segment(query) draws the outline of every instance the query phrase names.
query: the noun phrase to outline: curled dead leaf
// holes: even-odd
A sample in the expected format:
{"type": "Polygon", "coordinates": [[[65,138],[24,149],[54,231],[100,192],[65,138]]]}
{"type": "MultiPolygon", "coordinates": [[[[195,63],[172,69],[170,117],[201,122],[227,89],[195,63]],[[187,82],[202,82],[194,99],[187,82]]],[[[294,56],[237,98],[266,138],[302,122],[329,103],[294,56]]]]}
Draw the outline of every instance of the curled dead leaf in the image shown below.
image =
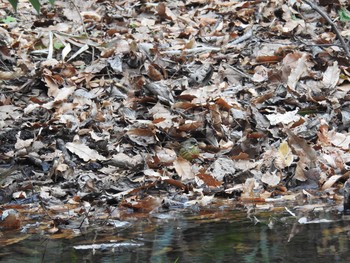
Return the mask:
{"type": "Polygon", "coordinates": [[[191,168],[192,166],[190,162],[184,159],[180,156],[174,162],[174,167],[178,175],[181,177],[182,181],[191,180],[195,178],[195,176],[191,168]]]}
{"type": "Polygon", "coordinates": [[[213,177],[211,175],[202,173],[203,174],[197,174],[196,176],[202,180],[207,186],[212,187],[218,187],[222,185],[222,183],[221,182],[217,180],[213,177]]]}

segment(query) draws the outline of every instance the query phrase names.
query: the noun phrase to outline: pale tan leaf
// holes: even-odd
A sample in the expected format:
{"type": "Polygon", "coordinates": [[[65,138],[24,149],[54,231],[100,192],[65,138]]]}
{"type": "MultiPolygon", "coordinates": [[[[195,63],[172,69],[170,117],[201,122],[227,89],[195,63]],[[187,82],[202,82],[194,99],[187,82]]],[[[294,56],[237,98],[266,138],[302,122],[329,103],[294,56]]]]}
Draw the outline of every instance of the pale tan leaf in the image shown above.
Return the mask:
{"type": "Polygon", "coordinates": [[[66,61],[68,62],[84,52],[89,49],[89,46],[86,44],[84,45],[76,52],[66,61]]]}
{"type": "Polygon", "coordinates": [[[63,101],[67,100],[70,95],[72,95],[75,90],[75,87],[66,87],[59,89],[56,95],[55,96],[55,102],[62,101],[63,101]]]}
{"type": "Polygon", "coordinates": [[[267,80],[268,79],[268,75],[269,71],[266,67],[260,65],[260,66],[255,67],[255,72],[251,80],[255,82],[263,82],[267,80]]]}
{"type": "Polygon", "coordinates": [[[287,142],[285,141],[281,143],[278,150],[277,157],[275,161],[276,166],[281,169],[282,169],[291,165],[293,161],[294,158],[291,150],[287,142]]]}
{"type": "Polygon", "coordinates": [[[265,183],[269,185],[270,186],[275,186],[279,183],[281,178],[275,173],[274,173],[267,172],[263,174],[261,179],[263,183],[265,183]]]}
{"type": "Polygon", "coordinates": [[[337,84],[339,80],[340,70],[338,66],[338,62],[336,61],[334,61],[333,65],[328,67],[326,71],[324,72],[322,81],[327,89],[334,89],[337,84]]]}
{"type": "Polygon", "coordinates": [[[17,149],[17,150],[29,147],[33,142],[34,139],[30,139],[24,140],[20,139],[20,132],[16,135],[17,140],[15,144],[15,149],[17,149]]]}
{"type": "Polygon", "coordinates": [[[276,125],[280,123],[287,124],[298,121],[300,118],[300,116],[296,113],[298,113],[298,109],[295,109],[297,110],[287,112],[283,114],[280,113],[272,114],[265,115],[270,122],[271,125],[276,125]]]}
{"type": "Polygon", "coordinates": [[[328,179],[322,186],[322,190],[325,190],[333,186],[342,176],[343,175],[334,175],[329,178],[328,179]]]}
{"type": "Polygon", "coordinates": [[[202,197],[198,199],[200,200],[196,200],[198,203],[199,204],[204,207],[207,206],[215,200],[214,197],[214,195],[208,196],[210,195],[203,195],[205,196],[200,196],[202,197]]]}
{"type": "Polygon", "coordinates": [[[345,150],[349,150],[350,142],[350,134],[348,133],[339,133],[334,131],[330,131],[329,134],[329,139],[331,143],[335,146],[339,147],[345,150]]]}
{"type": "Polygon", "coordinates": [[[176,160],[177,155],[175,151],[171,149],[166,148],[162,148],[156,147],[156,149],[155,149],[157,157],[158,157],[160,162],[163,163],[171,163],[176,160]]]}
{"type": "MultiPolygon", "coordinates": [[[[1,105],[0,108],[0,120],[4,120],[3,121],[10,119],[16,119],[21,116],[22,116],[21,109],[20,107],[17,107],[13,105],[1,105]]],[[[27,106],[31,105],[33,104],[30,104],[27,106]]]]}
{"type": "Polygon", "coordinates": [[[256,179],[252,178],[248,178],[245,182],[243,186],[243,192],[241,196],[245,198],[250,198],[255,197],[254,190],[255,188],[259,186],[259,184],[256,179]]]}
{"type": "Polygon", "coordinates": [[[302,161],[298,161],[297,166],[295,172],[295,174],[293,178],[300,181],[306,181],[307,179],[307,177],[306,177],[304,172],[305,166],[303,162],[302,161]]]}
{"type": "Polygon", "coordinates": [[[66,148],[71,152],[75,154],[86,162],[89,161],[95,161],[97,160],[102,161],[106,160],[106,158],[98,153],[96,150],[92,149],[85,145],[81,143],[77,142],[70,142],[66,144],[66,148]]]}
{"type": "Polygon", "coordinates": [[[14,71],[0,71],[0,80],[9,80],[17,78],[23,75],[23,72],[19,71],[18,72],[14,71]]]}
{"type": "Polygon", "coordinates": [[[191,168],[191,166],[192,166],[190,162],[186,160],[181,157],[178,157],[174,162],[174,167],[177,173],[181,178],[182,181],[191,180],[195,178],[195,175],[191,168]]]}
{"type": "Polygon", "coordinates": [[[64,61],[66,57],[71,51],[71,46],[69,42],[63,49],[62,52],[62,60],[64,61]]]}
{"type": "Polygon", "coordinates": [[[95,11],[91,11],[91,10],[89,11],[85,11],[81,12],[81,15],[84,20],[89,20],[89,21],[93,20],[93,21],[97,22],[101,21],[101,16],[97,13],[95,11]]]}
{"type": "Polygon", "coordinates": [[[124,153],[119,153],[114,155],[110,161],[112,165],[120,168],[127,169],[135,169],[143,166],[144,160],[141,155],[129,156],[124,153]]]}

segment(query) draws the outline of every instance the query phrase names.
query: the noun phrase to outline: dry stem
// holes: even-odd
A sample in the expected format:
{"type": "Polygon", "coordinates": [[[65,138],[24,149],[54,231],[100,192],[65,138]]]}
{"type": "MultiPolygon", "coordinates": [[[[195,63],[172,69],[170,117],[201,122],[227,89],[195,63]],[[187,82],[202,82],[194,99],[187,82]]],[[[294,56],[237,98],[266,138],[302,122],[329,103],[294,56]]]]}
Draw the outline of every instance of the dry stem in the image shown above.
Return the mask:
{"type": "Polygon", "coordinates": [[[340,33],[338,29],[331,19],[329,17],[319,6],[312,2],[308,0],[302,0],[303,2],[307,4],[313,9],[321,15],[331,26],[337,36],[337,37],[341,43],[341,45],[343,49],[346,54],[348,61],[350,61],[350,52],[348,47],[340,33]]]}

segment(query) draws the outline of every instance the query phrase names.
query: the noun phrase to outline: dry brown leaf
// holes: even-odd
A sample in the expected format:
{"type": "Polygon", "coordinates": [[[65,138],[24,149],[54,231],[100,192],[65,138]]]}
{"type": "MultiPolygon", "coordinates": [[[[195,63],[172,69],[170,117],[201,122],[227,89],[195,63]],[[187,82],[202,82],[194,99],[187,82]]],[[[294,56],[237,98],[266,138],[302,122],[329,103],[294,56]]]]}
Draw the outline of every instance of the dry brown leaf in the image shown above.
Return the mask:
{"type": "Polygon", "coordinates": [[[85,11],[81,12],[81,15],[85,22],[92,21],[96,22],[100,22],[101,20],[101,16],[94,11],[85,11]]]}
{"type": "Polygon", "coordinates": [[[209,174],[205,174],[201,173],[203,174],[197,174],[196,176],[202,180],[207,186],[212,187],[218,187],[222,185],[222,183],[217,180],[210,175],[209,174]]]}
{"type": "Polygon", "coordinates": [[[217,99],[216,98],[215,103],[225,110],[229,111],[232,107],[224,98],[221,97],[217,99]]]}
{"type": "Polygon", "coordinates": [[[184,124],[179,126],[178,129],[180,131],[186,131],[188,132],[199,129],[200,128],[203,126],[203,123],[198,121],[186,121],[186,123],[184,124]]]}
{"type": "Polygon", "coordinates": [[[289,137],[288,138],[289,145],[300,159],[299,163],[301,161],[304,163],[310,164],[312,166],[316,165],[317,161],[317,154],[315,150],[302,138],[300,138],[294,134],[291,130],[287,129],[286,128],[286,133],[287,133],[289,137]]]}
{"type": "Polygon", "coordinates": [[[163,79],[163,76],[160,71],[155,68],[151,63],[148,67],[148,75],[150,78],[151,79],[155,81],[159,81],[163,79]]]}
{"type": "Polygon", "coordinates": [[[147,146],[150,144],[154,144],[156,141],[154,135],[154,131],[150,128],[133,128],[129,130],[128,129],[127,134],[130,139],[131,140],[139,145],[143,146],[147,146]]]}
{"type": "Polygon", "coordinates": [[[209,105],[209,107],[210,113],[212,124],[216,131],[221,132],[222,130],[222,121],[221,114],[219,108],[217,104],[213,104],[209,105]]]}
{"type": "Polygon", "coordinates": [[[160,18],[165,19],[173,20],[173,22],[176,18],[176,17],[171,10],[167,7],[165,3],[162,2],[158,4],[157,9],[158,14],[160,18]]]}
{"type": "Polygon", "coordinates": [[[147,196],[146,198],[139,200],[133,201],[135,200],[129,200],[131,201],[126,200],[121,203],[121,207],[122,206],[134,209],[136,211],[140,212],[144,212],[148,213],[155,209],[161,205],[161,198],[151,196],[147,196]]]}
{"type": "Polygon", "coordinates": [[[284,58],[280,56],[259,56],[255,58],[258,63],[266,63],[270,64],[271,63],[275,63],[279,62],[284,58]]]}
{"type": "Polygon", "coordinates": [[[242,152],[241,151],[238,155],[234,156],[231,157],[232,160],[249,160],[249,155],[246,153],[242,152]]]}
{"type": "Polygon", "coordinates": [[[2,213],[0,223],[0,227],[7,230],[12,229],[19,229],[21,226],[21,222],[19,212],[13,209],[3,210],[2,213]]]}

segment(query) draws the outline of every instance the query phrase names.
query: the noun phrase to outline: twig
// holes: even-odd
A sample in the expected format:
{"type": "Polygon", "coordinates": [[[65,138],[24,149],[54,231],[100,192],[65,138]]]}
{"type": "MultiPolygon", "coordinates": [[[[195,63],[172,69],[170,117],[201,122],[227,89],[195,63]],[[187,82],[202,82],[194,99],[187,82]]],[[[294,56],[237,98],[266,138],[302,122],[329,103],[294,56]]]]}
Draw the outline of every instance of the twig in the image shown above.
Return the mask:
{"type": "Polygon", "coordinates": [[[86,35],[87,37],[88,35],[87,31],[85,27],[84,21],[81,15],[80,10],[74,2],[74,0],[69,0],[69,2],[74,8],[78,14],[80,21],[81,21],[83,30],[86,35]]]}
{"type": "Polygon", "coordinates": [[[187,54],[199,53],[204,52],[210,52],[221,51],[221,48],[215,47],[199,47],[195,48],[180,50],[171,50],[161,51],[162,54],[173,55],[181,55],[182,53],[187,54]]]}
{"type": "Polygon", "coordinates": [[[234,67],[230,65],[228,65],[229,67],[237,73],[246,78],[250,80],[252,79],[252,77],[244,72],[235,67],[234,67]]]}
{"type": "Polygon", "coordinates": [[[235,39],[227,44],[226,47],[227,49],[232,48],[241,43],[251,38],[253,35],[254,28],[249,29],[243,36],[242,34],[242,36],[235,39]]]}
{"type": "Polygon", "coordinates": [[[92,210],[92,206],[90,206],[88,211],[85,211],[83,220],[81,222],[78,228],[79,229],[81,229],[85,221],[85,218],[86,220],[89,216],[90,211],[92,210]]]}
{"type": "Polygon", "coordinates": [[[348,61],[350,61],[350,52],[348,47],[336,26],[326,13],[318,6],[314,3],[309,1],[310,0],[302,0],[303,2],[307,4],[313,9],[321,15],[331,26],[337,36],[337,37],[341,43],[341,45],[343,49],[346,54],[348,61]]]}

